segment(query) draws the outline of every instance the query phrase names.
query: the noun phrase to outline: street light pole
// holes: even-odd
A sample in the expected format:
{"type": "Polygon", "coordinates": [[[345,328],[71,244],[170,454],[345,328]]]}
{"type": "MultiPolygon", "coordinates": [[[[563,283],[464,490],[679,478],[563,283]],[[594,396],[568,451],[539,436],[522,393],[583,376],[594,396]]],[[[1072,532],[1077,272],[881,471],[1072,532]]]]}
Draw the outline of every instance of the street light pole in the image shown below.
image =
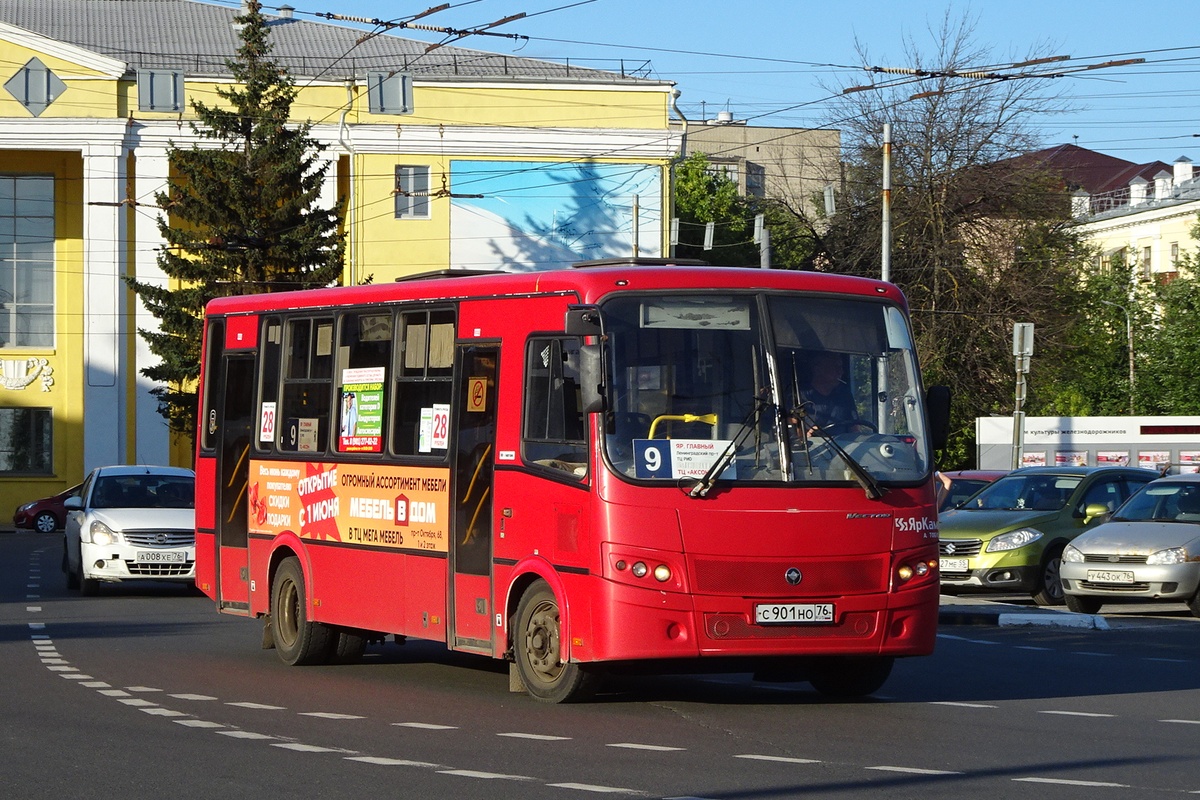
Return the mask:
{"type": "Polygon", "coordinates": [[[1117,303],[1101,299],[1100,303],[1117,308],[1124,313],[1126,320],[1126,329],[1128,360],[1129,404],[1129,412],[1131,416],[1135,415],[1135,362],[1131,315],[1126,307],[1117,303]]]}

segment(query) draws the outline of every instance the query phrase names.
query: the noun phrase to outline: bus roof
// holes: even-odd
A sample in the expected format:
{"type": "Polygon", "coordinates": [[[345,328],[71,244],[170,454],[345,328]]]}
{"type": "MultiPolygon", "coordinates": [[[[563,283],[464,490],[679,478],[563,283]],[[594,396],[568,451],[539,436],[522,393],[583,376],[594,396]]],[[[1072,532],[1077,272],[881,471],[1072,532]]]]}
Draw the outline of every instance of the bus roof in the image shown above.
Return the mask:
{"type": "Polygon", "coordinates": [[[403,280],[391,283],[255,294],[214,299],[207,305],[207,313],[219,315],[418,300],[444,300],[541,294],[574,293],[581,303],[594,303],[614,291],[666,291],[688,289],[779,290],[845,294],[886,298],[904,305],[904,296],[895,285],[872,279],[810,271],[766,270],[757,268],[678,266],[590,266],[583,268],[528,272],[496,272],[485,275],[473,270],[458,276],[449,271],[439,275],[422,276],[422,280],[403,280]]]}

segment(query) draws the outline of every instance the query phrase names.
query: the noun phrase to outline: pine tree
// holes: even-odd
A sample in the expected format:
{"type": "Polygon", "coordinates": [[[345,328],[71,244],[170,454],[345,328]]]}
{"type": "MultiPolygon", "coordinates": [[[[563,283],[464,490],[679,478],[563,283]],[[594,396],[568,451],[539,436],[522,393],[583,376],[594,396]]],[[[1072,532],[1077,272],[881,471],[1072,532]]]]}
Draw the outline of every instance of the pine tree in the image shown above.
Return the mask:
{"type": "Polygon", "coordinates": [[[186,148],[172,146],[168,153],[171,175],[166,191],[156,194],[159,230],[167,243],[156,260],[176,288],[129,278],[128,282],[160,324],[159,330],[138,330],[161,363],[140,372],[158,383],[159,410],[173,430],[192,433],[195,425],[203,311],[208,301],[217,297],[325,286],[339,281],[343,270],[344,237],[340,210],[321,209],[317,203],[329,164],[316,162],[323,147],[309,137],[311,123],[287,126],[296,92],[293,80],[270,59],[269,31],[259,2],[253,0],[235,22],[241,24],[241,47],[228,63],[234,86],[216,90],[228,107],[210,106],[197,101],[190,103],[196,117],[190,128],[202,142],[186,148]]]}

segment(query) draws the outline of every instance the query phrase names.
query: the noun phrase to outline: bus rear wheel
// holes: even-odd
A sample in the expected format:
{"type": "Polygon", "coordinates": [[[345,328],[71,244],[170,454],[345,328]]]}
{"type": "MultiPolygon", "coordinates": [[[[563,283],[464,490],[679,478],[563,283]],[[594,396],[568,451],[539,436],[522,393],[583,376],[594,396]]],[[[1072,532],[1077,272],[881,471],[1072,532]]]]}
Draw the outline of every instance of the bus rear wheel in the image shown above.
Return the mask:
{"type": "Polygon", "coordinates": [[[309,621],[307,615],[307,602],[303,572],[297,558],[288,558],[280,563],[272,585],[271,604],[271,615],[272,637],[277,653],[286,664],[294,666],[326,663],[334,643],[334,632],[324,624],[309,621]]]}
{"type": "Polygon", "coordinates": [[[813,663],[809,671],[808,679],[812,686],[823,695],[833,698],[846,699],[863,697],[873,693],[882,687],[890,675],[895,660],[891,657],[878,656],[852,657],[827,657],[813,663]]]}
{"type": "Polygon", "coordinates": [[[513,635],[513,653],[517,672],[529,694],[539,701],[553,703],[570,702],[588,698],[595,690],[598,677],[577,663],[564,662],[561,657],[561,632],[559,602],[550,588],[544,581],[538,581],[529,587],[522,597],[517,610],[517,625],[513,635]]]}

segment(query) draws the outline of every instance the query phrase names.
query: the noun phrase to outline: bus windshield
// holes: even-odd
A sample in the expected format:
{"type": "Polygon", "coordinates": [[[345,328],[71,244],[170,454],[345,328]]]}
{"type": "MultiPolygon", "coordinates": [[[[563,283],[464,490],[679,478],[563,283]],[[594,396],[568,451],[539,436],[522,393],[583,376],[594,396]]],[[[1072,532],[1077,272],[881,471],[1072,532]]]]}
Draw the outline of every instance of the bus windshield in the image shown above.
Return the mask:
{"type": "Polygon", "coordinates": [[[715,293],[705,294],[613,297],[602,305],[607,336],[608,402],[605,414],[606,457],[616,472],[631,479],[668,480],[715,478],[719,480],[822,483],[914,483],[927,477],[930,462],[924,410],[913,345],[903,310],[871,299],[803,295],[715,293]]]}

